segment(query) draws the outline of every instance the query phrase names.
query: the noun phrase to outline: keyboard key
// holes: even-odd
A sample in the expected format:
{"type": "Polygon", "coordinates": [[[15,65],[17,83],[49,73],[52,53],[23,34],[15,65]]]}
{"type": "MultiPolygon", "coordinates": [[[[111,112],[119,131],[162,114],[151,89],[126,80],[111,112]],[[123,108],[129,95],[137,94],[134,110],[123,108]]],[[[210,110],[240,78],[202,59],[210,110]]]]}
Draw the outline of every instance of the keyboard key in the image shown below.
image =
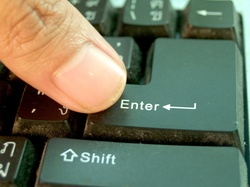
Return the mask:
{"type": "Polygon", "coordinates": [[[141,38],[146,36],[147,40],[150,38],[161,37],[173,37],[175,32],[176,18],[176,13],[170,4],[169,0],[127,0],[124,9],[121,23],[120,32],[121,35],[132,36],[141,38]]]}
{"type": "Polygon", "coordinates": [[[210,41],[204,40],[187,40],[165,39],[156,39],[152,65],[152,74],[150,82],[146,85],[127,85],[123,94],[118,102],[113,106],[105,111],[88,116],[84,133],[84,138],[118,141],[180,144],[209,145],[218,145],[235,146],[243,148],[244,133],[243,114],[243,82],[242,61],[237,46],[233,41],[215,40],[210,41]]]}
{"type": "Polygon", "coordinates": [[[6,80],[7,77],[9,72],[8,68],[0,61],[0,80],[6,80]]]}
{"type": "Polygon", "coordinates": [[[37,186],[125,186],[133,187],[132,186],[156,187],[169,186],[173,187],[182,186],[201,186],[205,187],[218,186],[232,186],[230,187],[242,186],[247,187],[247,173],[245,163],[241,153],[238,149],[231,147],[208,147],[157,145],[118,143],[94,141],[65,139],[51,139],[48,144],[40,168],[39,178],[37,182],[37,186]]]}
{"type": "Polygon", "coordinates": [[[142,55],[138,46],[132,37],[105,37],[105,38],[109,43],[116,51],[124,62],[126,67],[127,73],[127,83],[131,83],[138,84],[140,81],[142,77],[142,55]]]}
{"type": "Polygon", "coordinates": [[[114,22],[115,10],[112,6],[109,0],[69,0],[81,13],[95,28],[100,33],[103,35],[111,35],[114,28],[114,22]]]}
{"type": "Polygon", "coordinates": [[[17,106],[16,100],[13,88],[12,87],[10,84],[4,81],[0,81],[0,135],[5,134],[5,135],[10,133],[9,132],[11,131],[12,125],[14,122],[17,106]]]}
{"type": "Polygon", "coordinates": [[[247,187],[250,176],[249,137],[249,119],[247,91],[248,63],[248,25],[247,10],[249,0],[208,0],[122,0],[125,4],[118,0],[67,0],[79,10],[116,50],[125,63],[128,74],[127,84],[123,94],[116,104],[105,111],[89,115],[76,113],[53,101],[41,92],[30,87],[0,62],[0,187],[15,187],[52,186],[56,187],[97,186],[137,186],[208,187],[218,186],[247,187]]]}
{"type": "Polygon", "coordinates": [[[26,138],[22,137],[20,137],[0,136],[0,186],[8,187],[13,186],[30,186],[30,184],[34,182],[35,172],[34,168],[35,158],[35,154],[33,145],[26,138]]]}
{"type": "Polygon", "coordinates": [[[230,1],[206,1],[208,0],[203,1],[191,0],[184,12],[183,18],[184,20],[182,32],[182,37],[187,38],[195,38],[218,39],[225,39],[234,40],[240,44],[241,43],[240,38],[240,18],[236,11],[232,2],[230,1]]]}
{"type": "Polygon", "coordinates": [[[85,116],[71,111],[67,108],[59,104],[48,97],[41,92],[35,89],[28,85],[27,85],[24,92],[17,114],[13,129],[12,128],[12,133],[16,135],[47,138],[58,137],[70,137],[75,136],[82,131],[83,125],[82,126],[85,116]]]}
{"type": "Polygon", "coordinates": [[[6,99],[8,96],[10,92],[10,85],[7,83],[3,81],[0,81],[0,134],[2,134],[4,130],[4,128],[6,125],[4,124],[8,118],[10,116],[7,116],[6,109],[6,101],[7,103],[6,99]]]}

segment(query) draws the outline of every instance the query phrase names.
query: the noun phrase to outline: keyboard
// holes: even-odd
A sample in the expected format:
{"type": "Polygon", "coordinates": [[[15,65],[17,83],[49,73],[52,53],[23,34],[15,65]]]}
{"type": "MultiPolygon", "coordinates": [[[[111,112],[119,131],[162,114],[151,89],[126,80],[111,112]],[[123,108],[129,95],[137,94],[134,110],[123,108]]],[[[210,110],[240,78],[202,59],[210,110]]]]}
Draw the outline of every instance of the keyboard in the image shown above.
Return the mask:
{"type": "Polygon", "coordinates": [[[4,66],[0,63],[0,187],[14,186],[21,187],[35,186],[40,187],[51,186],[62,187],[93,186],[160,187],[164,186],[177,187],[183,186],[192,187],[222,187],[226,186],[237,187],[249,187],[250,175],[249,113],[250,47],[250,13],[247,8],[250,7],[250,1],[246,0],[229,1],[225,0],[126,0],[69,0],[90,22],[104,37],[117,52],[124,62],[127,70],[127,84],[121,97],[113,106],[102,112],[91,114],[76,113],[50,99],[43,93],[24,83],[4,66]]]}

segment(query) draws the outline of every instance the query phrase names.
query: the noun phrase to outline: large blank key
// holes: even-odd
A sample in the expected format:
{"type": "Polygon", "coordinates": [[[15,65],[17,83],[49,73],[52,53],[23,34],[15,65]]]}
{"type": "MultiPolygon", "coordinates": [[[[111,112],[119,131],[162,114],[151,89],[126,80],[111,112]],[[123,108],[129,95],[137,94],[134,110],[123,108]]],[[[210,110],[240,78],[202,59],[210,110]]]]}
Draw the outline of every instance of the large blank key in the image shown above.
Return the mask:
{"type": "Polygon", "coordinates": [[[84,134],[85,138],[104,139],[133,142],[166,143],[177,144],[212,145],[243,146],[244,139],[243,124],[243,83],[242,60],[236,44],[231,41],[184,40],[160,39],[155,42],[152,69],[152,76],[148,85],[127,85],[123,94],[119,101],[112,107],[105,111],[95,114],[89,115],[87,121],[84,134]]]}
{"type": "Polygon", "coordinates": [[[53,139],[49,141],[41,166],[39,177],[38,186],[103,186],[116,187],[120,186],[133,187],[137,187],[141,186],[146,187],[157,187],[168,186],[175,187],[179,186],[206,187],[225,187],[243,187],[247,186],[246,166],[240,151],[232,147],[214,147],[155,145],[119,143],[63,139],[53,139]]]}

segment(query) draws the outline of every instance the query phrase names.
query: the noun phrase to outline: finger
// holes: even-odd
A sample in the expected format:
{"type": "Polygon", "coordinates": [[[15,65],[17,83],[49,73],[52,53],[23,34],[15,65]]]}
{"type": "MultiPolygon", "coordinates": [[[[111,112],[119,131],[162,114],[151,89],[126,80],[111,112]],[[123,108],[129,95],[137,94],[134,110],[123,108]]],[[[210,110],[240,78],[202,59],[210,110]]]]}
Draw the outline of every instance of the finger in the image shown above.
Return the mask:
{"type": "Polygon", "coordinates": [[[105,109],[115,103],[123,92],[126,80],[126,72],[123,63],[115,51],[110,46],[88,22],[67,0],[1,0],[0,5],[0,58],[3,62],[12,72],[31,85],[63,105],[75,111],[89,113],[100,111],[105,109]]]}

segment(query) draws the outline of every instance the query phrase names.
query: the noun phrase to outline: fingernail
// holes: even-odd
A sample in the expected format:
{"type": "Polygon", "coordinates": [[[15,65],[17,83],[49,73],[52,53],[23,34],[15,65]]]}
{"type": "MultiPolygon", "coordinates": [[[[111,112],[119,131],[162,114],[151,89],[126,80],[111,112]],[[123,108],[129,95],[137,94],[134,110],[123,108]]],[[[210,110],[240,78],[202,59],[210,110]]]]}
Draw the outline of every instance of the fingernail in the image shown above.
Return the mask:
{"type": "Polygon", "coordinates": [[[120,64],[116,62],[104,52],[92,45],[84,45],[82,49],[68,62],[61,67],[54,73],[53,77],[53,81],[56,86],[63,92],[67,95],[77,104],[81,107],[83,112],[90,113],[97,112],[105,109],[109,107],[117,101],[121,95],[124,89],[126,82],[126,72],[123,64],[120,64]]]}

